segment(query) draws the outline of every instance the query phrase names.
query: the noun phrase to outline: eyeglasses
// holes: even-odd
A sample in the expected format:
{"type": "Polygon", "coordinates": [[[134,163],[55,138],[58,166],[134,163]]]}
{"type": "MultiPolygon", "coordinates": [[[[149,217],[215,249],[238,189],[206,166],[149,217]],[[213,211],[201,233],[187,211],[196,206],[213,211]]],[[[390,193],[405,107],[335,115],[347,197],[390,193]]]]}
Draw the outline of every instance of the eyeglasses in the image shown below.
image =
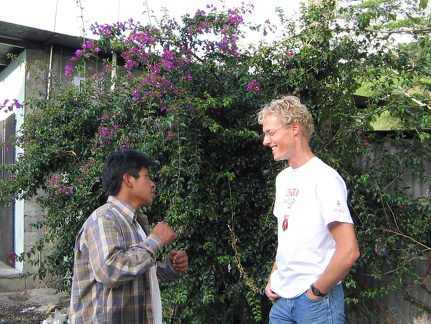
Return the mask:
{"type": "Polygon", "coordinates": [[[264,137],[268,137],[267,136],[271,137],[279,130],[287,126],[290,126],[288,125],[284,125],[279,128],[275,130],[271,131],[263,132],[264,137]]]}

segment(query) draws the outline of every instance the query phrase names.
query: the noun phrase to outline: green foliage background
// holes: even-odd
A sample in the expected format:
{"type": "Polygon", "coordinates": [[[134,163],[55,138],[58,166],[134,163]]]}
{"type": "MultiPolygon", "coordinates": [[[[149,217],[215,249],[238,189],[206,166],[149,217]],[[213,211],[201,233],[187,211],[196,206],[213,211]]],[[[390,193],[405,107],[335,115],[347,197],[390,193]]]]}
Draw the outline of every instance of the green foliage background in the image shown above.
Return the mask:
{"type": "MultiPolygon", "coordinates": [[[[155,26],[144,26],[131,22],[92,27],[101,40],[86,42],[74,55],[73,74],[87,77],[82,89],[63,85],[46,100],[36,96],[24,103],[35,111],[27,115],[16,142],[25,152],[16,164],[3,166],[12,176],[2,184],[1,203],[7,204],[18,198],[29,199],[35,196],[47,216],[36,226],[45,227],[46,237],[34,247],[41,251],[54,241],[55,245],[40,267],[39,276],[55,275],[60,290],[69,290],[73,257],[73,243],[80,226],[93,210],[105,201],[100,182],[101,169],[108,153],[128,147],[146,152],[155,162],[152,172],[157,185],[158,199],[146,212],[153,222],[164,218],[178,233],[180,238],[168,248],[186,249],[191,261],[186,278],[164,287],[163,296],[166,323],[240,323],[265,322],[270,305],[258,292],[264,286],[275,256],[276,230],[272,212],[275,175],[286,165],[273,162],[270,152],[262,146],[261,128],[257,123],[256,112],[264,104],[285,94],[296,94],[310,109],[317,125],[311,144],[315,153],[341,173],[349,187],[349,200],[362,256],[345,280],[351,320],[371,316],[362,310],[394,288],[422,279],[415,275],[413,260],[430,251],[430,196],[417,197],[402,183],[405,176],[429,183],[430,174],[426,167],[430,160],[430,57],[429,13],[400,1],[372,1],[353,6],[347,3],[337,6],[334,1],[323,1],[317,5],[303,7],[299,19],[287,19],[279,8],[280,24],[246,25],[242,18],[251,7],[247,6],[223,11],[211,7],[186,17],[179,24],[165,15],[155,26]],[[283,39],[246,47],[239,42],[248,30],[270,33],[279,27],[283,39]],[[119,55],[119,65],[105,58],[103,72],[89,76],[88,61],[112,50],[119,55]],[[374,132],[372,126],[381,114],[388,112],[399,122],[395,132],[374,132]],[[369,101],[366,108],[357,108],[354,95],[366,88],[369,101]],[[383,280],[378,290],[369,288],[362,279],[368,276],[383,280]],[[399,43],[394,35],[409,35],[409,43],[399,43]],[[360,156],[366,165],[358,163],[360,156]]],[[[31,253],[17,256],[32,263],[31,253]]]]}

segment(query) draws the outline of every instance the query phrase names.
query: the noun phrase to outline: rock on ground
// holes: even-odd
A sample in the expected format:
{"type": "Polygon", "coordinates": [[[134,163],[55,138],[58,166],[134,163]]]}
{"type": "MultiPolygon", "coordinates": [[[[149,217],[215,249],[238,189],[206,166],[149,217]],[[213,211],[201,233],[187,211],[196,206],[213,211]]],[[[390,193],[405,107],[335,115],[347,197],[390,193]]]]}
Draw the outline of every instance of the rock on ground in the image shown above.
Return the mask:
{"type": "Polygon", "coordinates": [[[49,323],[54,317],[54,315],[67,314],[67,308],[69,307],[70,295],[63,293],[57,293],[54,289],[48,288],[37,288],[39,289],[34,289],[16,292],[0,292],[0,324],[31,323],[49,323]]]}

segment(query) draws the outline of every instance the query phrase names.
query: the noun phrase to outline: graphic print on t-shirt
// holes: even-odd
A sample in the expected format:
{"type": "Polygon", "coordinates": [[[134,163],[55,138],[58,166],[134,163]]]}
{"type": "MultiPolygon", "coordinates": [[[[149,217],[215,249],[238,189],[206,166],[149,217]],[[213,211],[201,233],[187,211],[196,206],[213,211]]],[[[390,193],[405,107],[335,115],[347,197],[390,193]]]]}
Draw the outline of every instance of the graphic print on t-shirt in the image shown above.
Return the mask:
{"type": "MultiPolygon", "coordinates": [[[[285,203],[287,208],[287,212],[288,212],[296,201],[296,198],[294,197],[297,197],[299,193],[299,189],[295,188],[289,188],[285,197],[284,203],[285,203]]],[[[284,215],[284,219],[282,225],[282,229],[283,231],[287,230],[288,226],[289,217],[289,213],[287,213],[284,215]]]]}

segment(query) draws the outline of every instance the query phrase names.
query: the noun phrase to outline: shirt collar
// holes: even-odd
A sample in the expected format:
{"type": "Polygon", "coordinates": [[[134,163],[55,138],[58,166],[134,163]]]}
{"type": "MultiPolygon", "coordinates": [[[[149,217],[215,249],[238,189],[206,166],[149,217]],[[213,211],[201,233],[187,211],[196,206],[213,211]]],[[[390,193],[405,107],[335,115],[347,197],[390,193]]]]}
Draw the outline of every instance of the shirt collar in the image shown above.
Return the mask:
{"type": "Polygon", "coordinates": [[[121,214],[131,223],[133,223],[133,221],[136,221],[138,211],[133,208],[132,207],[116,197],[117,196],[109,196],[107,202],[111,204],[120,211],[121,214]]]}

